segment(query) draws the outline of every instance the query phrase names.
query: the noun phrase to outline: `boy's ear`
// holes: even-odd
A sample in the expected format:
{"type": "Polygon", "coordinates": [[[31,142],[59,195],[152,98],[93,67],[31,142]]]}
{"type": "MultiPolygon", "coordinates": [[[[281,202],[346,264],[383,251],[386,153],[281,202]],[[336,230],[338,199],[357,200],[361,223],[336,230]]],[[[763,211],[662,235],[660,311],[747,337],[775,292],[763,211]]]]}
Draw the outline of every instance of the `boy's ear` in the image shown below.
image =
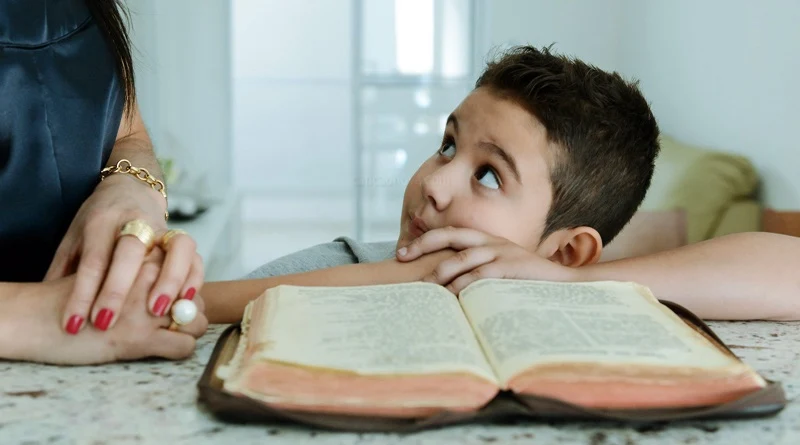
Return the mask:
{"type": "Polygon", "coordinates": [[[601,237],[595,229],[583,226],[575,228],[559,231],[553,234],[540,246],[545,249],[541,253],[550,260],[561,264],[568,267],[580,267],[596,263],[600,258],[603,246],[601,237]]]}

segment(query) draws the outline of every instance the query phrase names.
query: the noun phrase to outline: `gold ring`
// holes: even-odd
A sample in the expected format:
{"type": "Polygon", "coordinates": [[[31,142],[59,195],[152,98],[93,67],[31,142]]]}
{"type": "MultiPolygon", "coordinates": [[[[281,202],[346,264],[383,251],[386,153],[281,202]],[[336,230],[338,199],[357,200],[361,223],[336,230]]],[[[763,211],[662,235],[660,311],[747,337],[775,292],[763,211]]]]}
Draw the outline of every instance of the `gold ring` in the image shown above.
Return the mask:
{"type": "Polygon", "coordinates": [[[126,236],[133,236],[140,240],[145,246],[147,253],[151,250],[155,243],[156,236],[153,228],[144,221],[140,219],[136,219],[128,222],[123,226],[119,233],[119,237],[126,236]]]}
{"type": "Polygon", "coordinates": [[[179,229],[171,229],[173,230],[169,230],[162,236],[160,241],[162,246],[166,248],[168,243],[174,236],[179,235],[189,235],[186,231],[179,229]]]}

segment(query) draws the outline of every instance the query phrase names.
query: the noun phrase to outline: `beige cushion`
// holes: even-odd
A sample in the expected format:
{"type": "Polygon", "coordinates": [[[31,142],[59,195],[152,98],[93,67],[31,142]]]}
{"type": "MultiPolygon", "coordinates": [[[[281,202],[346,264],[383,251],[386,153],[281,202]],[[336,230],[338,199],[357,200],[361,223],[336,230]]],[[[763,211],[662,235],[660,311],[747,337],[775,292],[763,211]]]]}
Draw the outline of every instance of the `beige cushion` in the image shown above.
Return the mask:
{"type": "Polygon", "coordinates": [[[600,262],[650,254],[683,246],[687,244],[687,224],[686,215],[683,210],[653,211],[638,211],[631,220],[623,229],[603,250],[600,262]]]}
{"type": "Polygon", "coordinates": [[[644,211],[682,209],[686,211],[687,223],[687,242],[692,243],[710,238],[715,234],[718,226],[728,208],[738,201],[751,199],[755,195],[758,182],[757,172],[749,160],[742,156],[712,150],[681,142],[664,134],[661,138],[661,152],[656,162],[656,167],[651,187],[640,209],[644,211]]]}
{"type": "Polygon", "coordinates": [[[762,207],[759,202],[751,199],[746,201],[739,201],[734,203],[724,212],[716,229],[711,237],[716,237],[736,233],[757,231],[761,231],[762,207]]]}

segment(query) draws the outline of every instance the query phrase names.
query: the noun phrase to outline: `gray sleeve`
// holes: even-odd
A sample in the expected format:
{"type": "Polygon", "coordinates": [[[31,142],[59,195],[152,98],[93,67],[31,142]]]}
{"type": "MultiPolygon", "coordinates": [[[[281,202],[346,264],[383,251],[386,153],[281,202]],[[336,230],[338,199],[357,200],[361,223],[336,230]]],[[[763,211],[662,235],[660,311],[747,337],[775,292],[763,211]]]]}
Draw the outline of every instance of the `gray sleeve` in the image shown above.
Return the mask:
{"type": "Polygon", "coordinates": [[[332,242],[318,245],[281,257],[263,265],[245,276],[245,279],[254,279],[285,275],[357,263],[358,259],[353,252],[348,244],[343,241],[337,240],[332,242]]]}

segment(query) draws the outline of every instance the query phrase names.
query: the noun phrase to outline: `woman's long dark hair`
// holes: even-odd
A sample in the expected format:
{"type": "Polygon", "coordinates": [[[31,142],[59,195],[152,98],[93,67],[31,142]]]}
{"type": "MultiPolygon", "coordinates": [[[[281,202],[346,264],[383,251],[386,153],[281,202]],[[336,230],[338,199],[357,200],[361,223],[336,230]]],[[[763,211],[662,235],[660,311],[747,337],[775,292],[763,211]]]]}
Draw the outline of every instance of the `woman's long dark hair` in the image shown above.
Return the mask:
{"type": "Polygon", "coordinates": [[[124,88],[125,111],[130,112],[135,102],[135,82],[130,38],[123,20],[123,15],[129,21],[129,13],[122,0],[85,0],[88,7],[96,23],[106,38],[114,55],[117,71],[124,88]]]}

